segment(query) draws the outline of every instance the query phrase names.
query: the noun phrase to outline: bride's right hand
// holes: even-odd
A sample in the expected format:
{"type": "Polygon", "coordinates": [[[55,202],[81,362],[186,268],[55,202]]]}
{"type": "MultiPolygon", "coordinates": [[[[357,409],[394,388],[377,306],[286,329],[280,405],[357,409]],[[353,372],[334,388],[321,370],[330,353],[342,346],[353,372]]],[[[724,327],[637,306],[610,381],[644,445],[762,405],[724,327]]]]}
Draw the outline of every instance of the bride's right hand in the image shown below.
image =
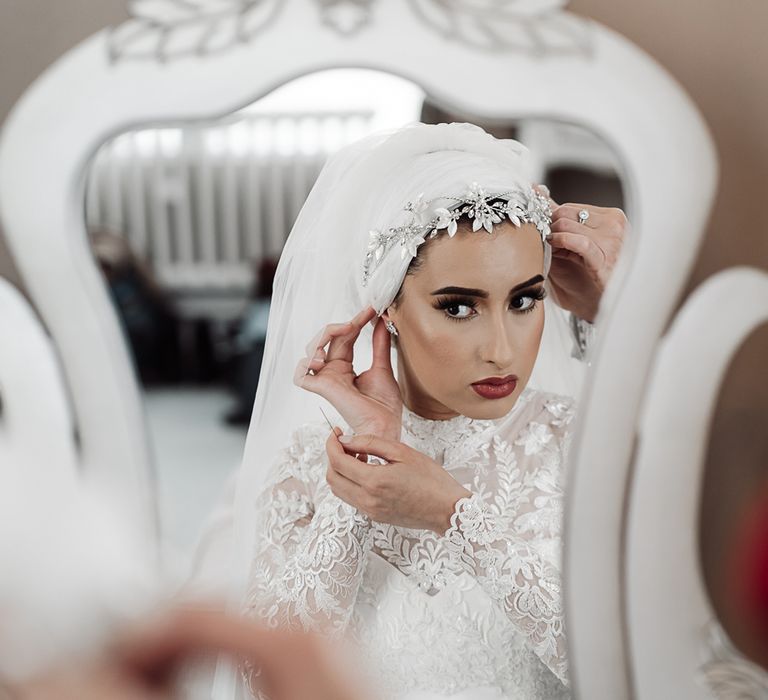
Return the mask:
{"type": "Polygon", "coordinates": [[[371,368],[356,376],[353,367],[353,347],[362,329],[377,313],[370,307],[360,312],[348,323],[327,325],[307,347],[307,356],[298,363],[293,380],[297,386],[317,394],[329,401],[357,434],[372,434],[390,439],[398,440],[400,436],[402,407],[402,398],[391,367],[391,340],[383,320],[379,317],[373,332],[373,355],[371,368]]]}

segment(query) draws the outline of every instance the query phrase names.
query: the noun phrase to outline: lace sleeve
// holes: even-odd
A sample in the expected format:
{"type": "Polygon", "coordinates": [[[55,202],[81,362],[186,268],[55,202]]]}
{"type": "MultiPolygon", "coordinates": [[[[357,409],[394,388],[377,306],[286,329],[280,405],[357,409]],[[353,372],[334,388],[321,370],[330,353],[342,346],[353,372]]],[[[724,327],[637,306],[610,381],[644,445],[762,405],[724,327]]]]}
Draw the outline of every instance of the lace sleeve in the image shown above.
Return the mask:
{"type": "MultiPolygon", "coordinates": [[[[563,431],[543,423],[532,423],[514,444],[521,447],[519,455],[511,444],[498,439],[494,444],[497,466],[498,486],[492,490],[481,489],[457,502],[450,526],[444,536],[444,543],[457,565],[475,578],[489,596],[499,603],[509,618],[526,637],[537,656],[564,684],[568,685],[566,648],[563,615],[559,553],[563,499],[561,464],[565,458],[570,437],[563,431]]],[[[549,411],[561,410],[559,406],[552,404],[549,411]]]]}
{"type": "Polygon", "coordinates": [[[295,435],[291,445],[282,455],[272,484],[257,501],[261,514],[245,611],[272,626],[309,629],[335,635],[343,632],[349,619],[362,577],[366,552],[370,546],[370,522],[368,518],[333,495],[325,482],[324,436],[307,441],[306,436],[295,435]]]}
{"type": "Polygon", "coordinates": [[[446,536],[447,546],[462,568],[474,576],[487,593],[500,603],[509,617],[529,639],[536,654],[557,676],[563,683],[568,684],[565,640],[563,626],[559,570],[546,561],[525,538],[505,530],[498,517],[476,494],[458,502],[446,536]]]}

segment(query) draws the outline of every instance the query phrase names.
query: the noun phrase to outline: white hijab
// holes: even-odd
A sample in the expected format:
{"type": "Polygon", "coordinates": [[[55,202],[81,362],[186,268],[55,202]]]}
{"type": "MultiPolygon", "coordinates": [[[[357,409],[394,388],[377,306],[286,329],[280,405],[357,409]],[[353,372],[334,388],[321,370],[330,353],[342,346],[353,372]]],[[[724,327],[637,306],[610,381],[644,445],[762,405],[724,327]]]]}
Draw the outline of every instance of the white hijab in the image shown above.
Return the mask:
{"type": "MultiPolygon", "coordinates": [[[[383,258],[365,285],[362,272],[371,232],[398,225],[404,204],[423,194],[425,199],[462,196],[474,181],[490,193],[533,186],[528,150],[517,141],[497,139],[472,124],[451,123],[435,125],[413,124],[397,130],[372,135],[337,152],[326,164],[301,211],[284,248],[276,274],[263,363],[235,497],[231,568],[226,573],[234,609],[239,610],[253,550],[257,514],[254,505],[278,454],[298,426],[323,419],[319,407],[332,416],[338,415],[322,398],[296,387],[292,380],[296,363],[307,354],[307,345],[326,324],[346,321],[362,309],[372,305],[380,314],[391,304],[404,279],[411,258],[401,256],[398,245],[383,258]]],[[[571,357],[572,340],[565,313],[554,304],[548,291],[544,337],[529,387],[575,396],[580,385],[583,366],[571,357]]],[[[372,324],[364,328],[355,346],[355,369],[357,373],[371,366],[372,324]]],[[[233,698],[232,675],[220,673],[214,697],[233,698]]],[[[549,243],[544,243],[547,270],[551,254],[549,243]]]]}

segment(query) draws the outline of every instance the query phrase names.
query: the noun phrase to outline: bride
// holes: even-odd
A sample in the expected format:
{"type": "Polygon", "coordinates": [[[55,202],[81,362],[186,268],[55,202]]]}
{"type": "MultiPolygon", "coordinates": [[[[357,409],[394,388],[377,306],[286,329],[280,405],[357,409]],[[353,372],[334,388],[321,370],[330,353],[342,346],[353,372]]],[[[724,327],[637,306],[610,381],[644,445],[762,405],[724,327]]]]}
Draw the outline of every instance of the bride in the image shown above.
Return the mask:
{"type": "MultiPolygon", "coordinates": [[[[600,289],[621,237],[613,235],[601,249],[582,233],[616,210],[561,208],[564,223],[552,224],[551,199],[532,187],[526,149],[515,141],[496,139],[471,124],[416,125],[367,138],[341,151],[324,168],[288,239],[276,277],[264,363],[236,497],[234,570],[245,612],[273,626],[314,630],[349,643],[381,698],[438,698],[549,699],[570,697],[559,566],[564,473],[582,364],[571,355],[572,333],[565,312],[548,295],[590,322],[596,308],[573,290],[580,286],[600,289]],[[585,238],[604,255],[585,284],[577,268],[590,254],[575,237],[585,238]],[[307,346],[308,331],[323,327],[307,346]],[[334,430],[323,415],[334,415],[334,430]]],[[[259,678],[255,668],[243,673],[248,690],[258,698],[259,678]]]]}

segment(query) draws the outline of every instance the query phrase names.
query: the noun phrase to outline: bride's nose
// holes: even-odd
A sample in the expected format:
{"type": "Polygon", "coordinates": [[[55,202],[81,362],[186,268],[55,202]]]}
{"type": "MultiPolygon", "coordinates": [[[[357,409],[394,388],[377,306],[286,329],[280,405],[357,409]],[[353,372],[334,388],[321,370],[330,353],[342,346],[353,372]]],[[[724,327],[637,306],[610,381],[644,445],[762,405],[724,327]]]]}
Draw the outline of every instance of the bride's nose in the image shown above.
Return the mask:
{"type": "Polygon", "coordinates": [[[495,364],[499,369],[507,369],[512,366],[516,353],[516,346],[513,330],[503,317],[493,319],[484,330],[484,336],[481,341],[480,348],[481,361],[495,364]]]}

